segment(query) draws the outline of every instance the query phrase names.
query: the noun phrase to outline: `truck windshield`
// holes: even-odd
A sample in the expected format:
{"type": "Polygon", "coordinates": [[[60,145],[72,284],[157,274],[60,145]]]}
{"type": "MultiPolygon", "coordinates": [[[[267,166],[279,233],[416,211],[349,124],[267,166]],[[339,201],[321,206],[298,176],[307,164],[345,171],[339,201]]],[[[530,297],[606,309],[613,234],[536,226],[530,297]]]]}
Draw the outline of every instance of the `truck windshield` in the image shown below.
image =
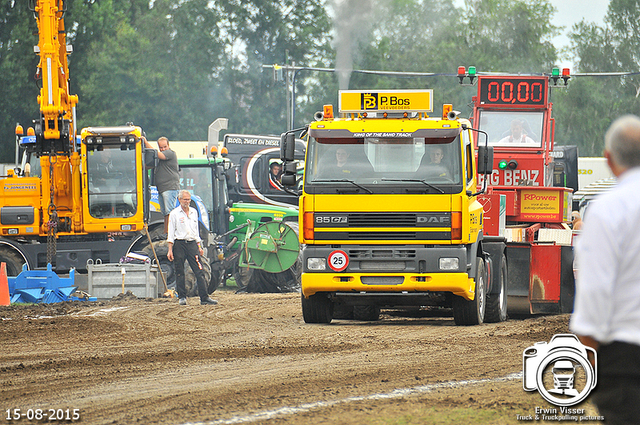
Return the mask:
{"type": "Polygon", "coordinates": [[[542,147],[543,124],[544,112],[483,111],[480,112],[479,128],[487,132],[489,144],[498,147],[542,147]]]}
{"type": "Polygon", "coordinates": [[[345,180],[362,185],[387,185],[410,184],[423,185],[427,183],[432,185],[453,184],[460,184],[462,180],[460,143],[457,136],[446,138],[329,138],[311,139],[306,163],[305,184],[335,184],[337,180],[345,180]]]}
{"type": "Polygon", "coordinates": [[[136,213],[138,205],[136,189],[136,179],[135,150],[122,150],[118,147],[113,148],[106,146],[102,151],[95,150],[87,152],[87,171],[89,198],[89,211],[92,217],[100,218],[131,217],[136,213]]]}

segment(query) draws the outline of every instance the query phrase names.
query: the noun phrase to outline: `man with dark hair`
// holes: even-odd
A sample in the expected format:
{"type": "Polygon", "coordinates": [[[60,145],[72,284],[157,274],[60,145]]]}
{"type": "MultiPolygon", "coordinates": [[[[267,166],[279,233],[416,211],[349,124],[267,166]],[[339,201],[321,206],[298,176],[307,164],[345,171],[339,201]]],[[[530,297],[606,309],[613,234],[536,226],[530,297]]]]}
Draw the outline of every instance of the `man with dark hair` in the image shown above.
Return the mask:
{"type": "Polygon", "coordinates": [[[597,350],[598,360],[598,383],[592,398],[608,424],[637,424],[640,417],[640,239],[640,198],[637,193],[640,186],[640,118],[627,114],[613,122],[605,136],[605,157],[613,173],[619,180],[618,185],[592,202],[584,218],[581,233],[576,245],[577,276],[574,312],[570,322],[570,329],[579,336],[582,343],[597,350]]]}
{"type": "Polygon", "coordinates": [[[269,181],[270,187],[274,190],[280,191],[284,190],[280,180],[282,173],[282,167],[281,163],[275,161],[270,164],[269,181]]]}

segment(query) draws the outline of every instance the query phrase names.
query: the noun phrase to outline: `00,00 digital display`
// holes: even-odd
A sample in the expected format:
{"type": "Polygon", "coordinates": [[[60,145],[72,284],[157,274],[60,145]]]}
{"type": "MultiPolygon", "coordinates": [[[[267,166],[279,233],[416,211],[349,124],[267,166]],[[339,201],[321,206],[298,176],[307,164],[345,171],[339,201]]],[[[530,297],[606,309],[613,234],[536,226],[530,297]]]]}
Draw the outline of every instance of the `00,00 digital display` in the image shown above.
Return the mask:
{"type": "Polygon", "coordinates": [[[525,77],[517,78],[486,78],[480,77],[479,82],[479,96],[481,105],[515,105],[546,106],[547,80],[543,78],[529,78],[525,77]]]}

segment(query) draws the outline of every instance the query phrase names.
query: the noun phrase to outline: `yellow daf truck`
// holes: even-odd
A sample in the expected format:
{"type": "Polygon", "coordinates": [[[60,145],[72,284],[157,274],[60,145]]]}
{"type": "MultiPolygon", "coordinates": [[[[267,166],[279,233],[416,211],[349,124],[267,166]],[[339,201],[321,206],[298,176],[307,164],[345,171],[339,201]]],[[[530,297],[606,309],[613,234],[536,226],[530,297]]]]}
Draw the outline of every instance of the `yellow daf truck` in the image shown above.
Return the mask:
{"type": "MultiPolygon", "coordinates": [[[[381,308],[404,306],[451,306],[456,324],[469,325],[506,320],[506,263],[504,259],[504,239],[499,237],[486,238],[483,233],[483,208],[476,198],[480,193],[476,175],[492,172],[492,147],[480,146],[476,152],[473,141],[476,134],[467,120],[459,118],[451,105],[444,105],[442,112],[432,117],[433,103],[431,90],[409,91],[340,91],[339,96],[339,116],[334,116],[332,105],[327,105],[308,128],[308,142],[302,191],[299,201],[300,241],[303,247],[302,308],[305,323],[329,323],[335,318],[350,318],[358,320],[378,320],[381,308]]],[[[284,133],[281,154],[286,166],[282,184],[295,184],[293,148],[293,133],[284,133]]]]}

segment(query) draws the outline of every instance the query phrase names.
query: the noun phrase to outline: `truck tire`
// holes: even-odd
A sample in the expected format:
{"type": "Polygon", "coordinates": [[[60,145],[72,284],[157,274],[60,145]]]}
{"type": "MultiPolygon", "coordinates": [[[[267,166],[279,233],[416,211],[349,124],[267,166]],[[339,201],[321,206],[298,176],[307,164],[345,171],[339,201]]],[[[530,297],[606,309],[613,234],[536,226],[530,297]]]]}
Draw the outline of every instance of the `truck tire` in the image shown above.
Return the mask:
{"type": "Polygon", "coordinates": [[[354,320],[363,321],[375,321],[379,320],[380,310],[379,306],[373,305],[357,305],[353,307],[353,316],[354,320]]]}
{"type": "Polygon", "coordinates": [[[22,272],[22,268],[25,263],[24,259],[21,256],[17,251],[11,248],[7,247],[0,247],[0,263],[2,262],[6,263],[6,268],[7,276],[16,276],[22,272]]]}
{"type": "Polygon", "coordinates": [[[453,301],[453,314],[456,325],[475,325],[482,324],[484,320],[486,303],[486,276],[484,260],[480,257],[476,257],[476,262],[477,268],[475,282],[475,294],[474,299],[470,301],[458,296],[454,296],[453,301]]]}
{"type": "Polygon", "coordinates": [[[506,257],[502,255],[499,268],[495,277],[499,289],[498,293],[493,293],[487,294],[487,300],[485,316],[485,321],[489,323],[503,322],[507,320],[507,299],[506,292],[507,272],[506,257]]]}
{"type": "Polygon", "coordinates": [[[326,294],[321,293],[317,293],[307,298],[303,295],[301,295],[301,300],[303,316],[305,323],[322,323],[327,324],[331,322],[333,318],[333,303],[326,294]]]}

